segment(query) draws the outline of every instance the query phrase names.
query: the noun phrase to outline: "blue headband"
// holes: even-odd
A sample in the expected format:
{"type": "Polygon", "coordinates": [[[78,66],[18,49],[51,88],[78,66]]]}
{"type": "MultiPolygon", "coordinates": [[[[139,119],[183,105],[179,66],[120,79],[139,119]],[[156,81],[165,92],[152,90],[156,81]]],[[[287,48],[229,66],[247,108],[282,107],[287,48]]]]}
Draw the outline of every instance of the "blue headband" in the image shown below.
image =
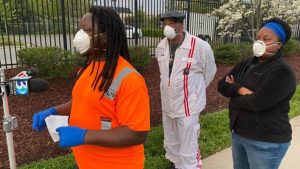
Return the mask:
{"type": "Polygon", "coordinates": [[[271,22],[267,23],[262,27],[271,29],[281,40],[283,44],[284,43],[286,42],[286,34],[284,28],[279,24],[275,22],[271,22]]]}

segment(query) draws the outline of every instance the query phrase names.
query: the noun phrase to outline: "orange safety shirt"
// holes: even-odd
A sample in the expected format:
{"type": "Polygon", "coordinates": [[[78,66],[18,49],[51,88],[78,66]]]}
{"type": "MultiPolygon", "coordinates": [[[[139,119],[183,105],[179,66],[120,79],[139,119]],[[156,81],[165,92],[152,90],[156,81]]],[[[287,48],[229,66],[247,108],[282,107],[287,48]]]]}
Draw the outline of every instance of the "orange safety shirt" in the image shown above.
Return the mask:
{"type": "MultiPolygon", "coordinates": [[[[113,100],[112,100],[105,96],[101,97],[103,92],[99,92],[97,88],[93,91],[92,84],[95,78],[97,70],[99,67],[98,74],[102,71],[105,62],[94,61],[94,65],[91,63],[82,74],[74,86],[72,93],[72,104],[69,125],[92,130],[103,130],[104,124],[107,130],[107,127],[115,128],[124,125],[135,131],[150,131],[150,117],[149,98],[147,88],[144,79],[136,72],[132,72],[125,76],[120,85],[113,100]],[[109,119],[109,126],[103,119],[109,119]],[[95,71],[91,70],[93,66],[95,71]]],[[[144,165],[144,148],[142,144],[121,148],[112,148],[94,145],[83,145],[72,147],[72,149],[77,164],[80,169],[142,169],[144,165]]],[[[119,57],[114,78],[126,67],[135,70],[123,57],[119,57]]]]}

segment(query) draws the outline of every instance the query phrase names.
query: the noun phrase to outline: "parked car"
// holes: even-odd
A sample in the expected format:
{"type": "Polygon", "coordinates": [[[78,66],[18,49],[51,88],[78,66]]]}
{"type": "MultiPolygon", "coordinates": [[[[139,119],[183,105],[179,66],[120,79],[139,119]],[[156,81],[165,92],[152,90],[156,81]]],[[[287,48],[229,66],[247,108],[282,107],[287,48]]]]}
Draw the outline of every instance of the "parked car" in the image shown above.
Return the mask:
{"type": "Polygon", "coordinates": [[[141,29],[137,28],[133,26],[125,25],[125,30],[127,39],[128,38],[140,38],[142,37],[142,33],[141,29]]]}

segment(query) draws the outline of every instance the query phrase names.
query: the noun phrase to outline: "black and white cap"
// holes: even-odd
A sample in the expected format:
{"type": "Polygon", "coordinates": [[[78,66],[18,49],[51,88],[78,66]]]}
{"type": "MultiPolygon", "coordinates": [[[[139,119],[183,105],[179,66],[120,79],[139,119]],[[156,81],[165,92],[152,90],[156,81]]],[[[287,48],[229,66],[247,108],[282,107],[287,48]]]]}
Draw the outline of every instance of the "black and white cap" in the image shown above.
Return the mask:
{"type": "Polygon", "coordinates": [[[167,18],[174,18],[178,19],[182,21],[184,20],[186,16],[185,13],[174,10],[170,11],[165,12],[167,13],[162,14],[160,20],[162,21],[167,18]]]}

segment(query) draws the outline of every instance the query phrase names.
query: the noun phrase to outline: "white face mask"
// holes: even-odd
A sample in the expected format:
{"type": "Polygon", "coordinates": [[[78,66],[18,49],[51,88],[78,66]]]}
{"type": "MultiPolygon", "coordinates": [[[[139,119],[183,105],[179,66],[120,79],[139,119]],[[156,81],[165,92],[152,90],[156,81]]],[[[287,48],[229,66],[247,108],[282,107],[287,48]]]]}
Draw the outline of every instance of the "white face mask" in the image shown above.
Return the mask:
{"type": "Polygon", "coordinates": [[[275,54],[273,53],[266,52],[267,47],[268,47],[278,44],[278,42],[267,46],[266,45],[263,41],[259,40],[258,39],[255,43],[254,41],[253,48],[253,52],[254,56],[259,57],[261,57],[264,53],[271,54],[275,54]]]}
{"type": "Polygon", "coordinates": [[[75,48],[79,51],[80,54],[83,54],[89,50],[90,46],[90,38],[88,34],[82,29],[80,29],[76,34],[73,40],[73,44],[75,48]]]}
{"type": "Polygon", "coordinates": [[[165,37],[166,37],[171,40],[175,38],[177,34],[175,28],[172,27],[168,25],[166,25],[164,29],[164,33],[165,37]]]}

